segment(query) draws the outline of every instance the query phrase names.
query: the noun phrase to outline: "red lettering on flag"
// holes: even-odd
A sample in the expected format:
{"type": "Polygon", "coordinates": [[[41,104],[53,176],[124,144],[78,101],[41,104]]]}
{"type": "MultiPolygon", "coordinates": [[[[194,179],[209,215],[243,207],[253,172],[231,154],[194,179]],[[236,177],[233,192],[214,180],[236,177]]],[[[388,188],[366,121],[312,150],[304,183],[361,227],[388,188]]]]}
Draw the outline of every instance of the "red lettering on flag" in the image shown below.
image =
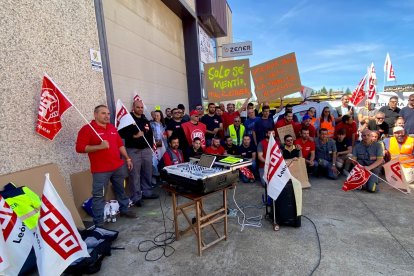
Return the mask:
{"type": "Polygon", "coordinates": [[[0,196],[0,225],[2,228],[4,239],[6,242],[12,230],[13,229],[17,219],[17,216],[9,206],[2,196],[0,196]]]}
{"type": "Polygon", "coordinates": [[[276,143],[275,143],[271,149],[270,153],[270,157],[269,166],[267,177],[268,180],[272,179],[274,175],[278,169],[280,165],[283,160],[282,155],[276,143]]]}
{"type": "Polygon", "coordinates": [[[392,171],[399,179],[401,182],[402,178],[400,165],[397,161],[397,163],[391,165],[390,167],[392,171]]]}

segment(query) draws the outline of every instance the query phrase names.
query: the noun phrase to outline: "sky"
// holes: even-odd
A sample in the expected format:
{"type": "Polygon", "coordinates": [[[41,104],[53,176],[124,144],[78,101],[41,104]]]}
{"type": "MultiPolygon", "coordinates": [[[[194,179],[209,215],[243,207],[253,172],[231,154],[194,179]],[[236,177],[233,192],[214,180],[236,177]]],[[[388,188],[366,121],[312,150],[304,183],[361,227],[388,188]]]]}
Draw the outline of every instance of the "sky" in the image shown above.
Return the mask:
{"type": "Polygon", "coordinates": [[[386,85],[405,84],[414,84],[414,0],[350,0],[346,1],[312,0],[297,1],[293,0],[227,0],[232,11],[233,37],[233,42],[252,41],[253,45],[253,55],[239,58],[249,58],[251,67],[291,52],[295,52],[302,84],[317,90],[324,86],[336,90],[344,90],[348,88],[353,91],[367,71],[367,67],[373,62],[375,67],[378,81],[377,91],[383,91],[384,75],[383,69],[386,55],[389,51],[397,82],[387,82],[386,85]]]}

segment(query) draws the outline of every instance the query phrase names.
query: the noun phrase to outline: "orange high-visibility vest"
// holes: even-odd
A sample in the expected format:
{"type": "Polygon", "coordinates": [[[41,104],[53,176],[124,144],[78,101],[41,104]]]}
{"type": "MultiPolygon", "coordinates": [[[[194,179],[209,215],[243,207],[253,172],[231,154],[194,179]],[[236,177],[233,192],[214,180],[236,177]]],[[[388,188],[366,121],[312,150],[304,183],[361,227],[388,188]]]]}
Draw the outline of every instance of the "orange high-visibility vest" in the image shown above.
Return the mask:
{"type": "Polygon", "coordinates": [[[334,120],[333,116],[331,116],[332,121],[331,122],[327,121],[322,122],[321,120],[320,123],[320,129],[324,128],[328,130],[328,136],[329,138],[333,138],[334,136],[335,128],[333,124],[334,120]]]}
{"type": "Polygon", "coordinates": [[[414,159],[413,151],[414,149],[414,138],[412,137],[407,137],[403,144],[400,147],[398,142],[395,137],[391,137],[390,140],[389,150],[391,157],[391,159],[396,159],[398,158],[402,166],[406,168],[410,167],[414,167],[414,162],[403,163],[404,161],[414,159]]]}
{"type": "Polygon", "coordinates": [[[315,123],[320,119],[318,118],[312,117],[311,120],[311,125],[314,126],[315,126],[315,123]]]}

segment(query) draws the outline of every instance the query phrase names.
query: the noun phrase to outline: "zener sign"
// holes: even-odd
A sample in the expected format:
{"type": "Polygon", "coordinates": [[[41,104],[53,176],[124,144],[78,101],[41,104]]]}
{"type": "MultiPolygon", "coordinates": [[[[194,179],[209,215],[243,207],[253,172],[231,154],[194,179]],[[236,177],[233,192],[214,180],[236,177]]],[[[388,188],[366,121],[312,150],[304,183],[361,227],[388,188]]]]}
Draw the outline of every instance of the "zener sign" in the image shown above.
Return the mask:
{"type": "Polygon", "coordinates": [[[248,41],[244,42],[227,44],[223,44],[222,47],[222,57],[226,58],[229,57],[243,56],[248,55],[252,55],[252,41],[248,41]]]}

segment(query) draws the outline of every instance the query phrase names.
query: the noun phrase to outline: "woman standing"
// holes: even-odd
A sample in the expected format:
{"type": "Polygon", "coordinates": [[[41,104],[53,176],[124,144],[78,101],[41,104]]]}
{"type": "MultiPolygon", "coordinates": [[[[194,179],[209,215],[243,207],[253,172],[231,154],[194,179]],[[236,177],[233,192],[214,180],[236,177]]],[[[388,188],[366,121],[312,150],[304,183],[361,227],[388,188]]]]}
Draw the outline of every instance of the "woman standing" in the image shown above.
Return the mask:
{"type": "Polygon", "coordinates": [[[158,162],[162,157],[165,151],[168,144],[167,141],[166,129],[162,112],[159,110],[153,111],[154,113],[154,120],[150,122],[151,127],[153,132],[154,141],[156,146],[156,150],[154,155],[153,156],[153,184],[156,184],[156,180],[160,175],[160,174],[158,170],[158,162]]]}
{"type": "Polygon", "coordinates": [[[333,116],[332,117],[330,109],[327,105],[326,107],[324,107],[321,115],[319,121],[320,119],[320,124],[319,128],[321,129],[324,128],[328,130],[328,134],[326,135],[330,138],[332,138],[334,137],[335,127],[335,120],[333,116]]]}

